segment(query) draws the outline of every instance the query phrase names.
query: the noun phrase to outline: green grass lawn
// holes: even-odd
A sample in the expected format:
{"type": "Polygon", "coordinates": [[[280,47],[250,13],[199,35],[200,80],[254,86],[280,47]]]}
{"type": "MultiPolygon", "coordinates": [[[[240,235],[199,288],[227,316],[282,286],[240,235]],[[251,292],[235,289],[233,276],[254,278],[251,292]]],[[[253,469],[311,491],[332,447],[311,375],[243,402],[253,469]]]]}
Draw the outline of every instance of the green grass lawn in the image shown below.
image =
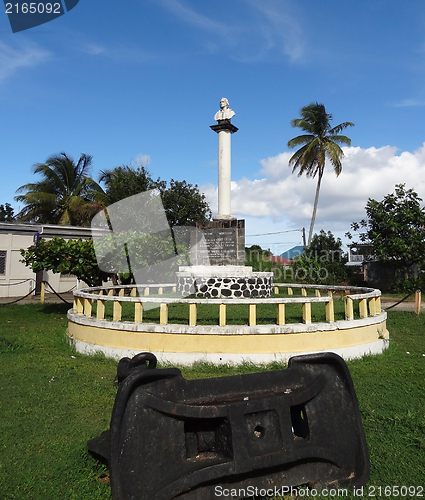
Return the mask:
{"type": "MultiPolygon", "coordinates": [[[[101,356],[89,357],[77,354],[68,345],[65,337],[67,305],[26,305],[0,306],[0,385],[2,397],[0,405],[0,499],[76,499],[93,500],[110,498],[107,471],[85,451],[86,441],[108,428],[116,391],[113,382],[117,363],[101,356]]],[[[390,312],[387,317],[391,340],[389,348],[383,355],[368,357],[348,363],[356,388],[371,458],[371,486],[403,485],[412,486],[424,485],[425,451],[425,315],[403,312],[390,312]]],[[[282,368],[275,364],[265,367],[246,365],[237,367],[201,365],[181,369],[185,378],[200,378],[282,368]]]]}

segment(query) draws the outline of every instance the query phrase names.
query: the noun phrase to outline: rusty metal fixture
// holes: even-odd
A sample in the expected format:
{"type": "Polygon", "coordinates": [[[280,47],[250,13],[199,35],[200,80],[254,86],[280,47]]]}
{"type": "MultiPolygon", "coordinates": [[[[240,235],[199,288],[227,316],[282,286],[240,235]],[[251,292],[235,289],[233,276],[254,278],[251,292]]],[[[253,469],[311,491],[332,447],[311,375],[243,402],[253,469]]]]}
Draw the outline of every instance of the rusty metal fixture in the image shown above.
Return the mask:
{"type": "Polygon", "coordinates": [[[136,355],[131,359],[127,357],[122,358],[119,362],[117,366],[117,374],[113,382],[118,385],[128,376],[138,370],[147,368],[151,369],[155,369],[157,365],[157,360],[156,356],[152,353],[148,352],[143,352],[136,355]]]}
{"type": "Polygon", "coordinates": [[[369,457],[353,382],[345,363],[337,354],[321,353],[290,358],[288,369],[251,374],[196,380],[185,380],[178,369],[147,369],[143,363],[124,378],[117,393],[109,430],[87,443],[89,451],[107,460],[110,471],[112,495],[113,500],[138,499],[142,500],[201,499],[217,499],[216,493],[225,488],[238,492],[233,498],[242,498],[248,488],[269,489],[305,485],[317,488],[357,488],[366,484],[369,477],[369,457]]]}

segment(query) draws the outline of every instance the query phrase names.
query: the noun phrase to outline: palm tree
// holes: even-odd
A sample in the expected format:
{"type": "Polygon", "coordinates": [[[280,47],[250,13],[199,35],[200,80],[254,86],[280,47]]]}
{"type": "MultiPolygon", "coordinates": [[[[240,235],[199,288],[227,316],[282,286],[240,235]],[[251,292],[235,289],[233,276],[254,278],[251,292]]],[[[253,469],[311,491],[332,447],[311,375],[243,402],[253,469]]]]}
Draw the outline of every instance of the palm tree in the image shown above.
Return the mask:
{"type": "Polygon", "coordinates": [[[89,225],[91,219],[104,205],[97,200],[97,194],[104,190],[88,175],[90,170],[92,157],[83,153],[76,164],[73,159],[62,152],[57,155],[50,156],[45,163],[38,163],[34,165],[33,170],[35,174],[41,174],[43,178],[38,182],[26,184],[18,188],[16,192],[26,192],[15,197],[16,201],[25,203],[25,207],[15,216],[21,221],[67,225],[76,225],[80,226],[89,225]]]}
{"type": "Polygon", "coordinates": [[[327,113],[324,105],[316,102],[302,108],[300,112],[301,117],[291,121],[291,126],[301,128],[306,134],[298,136],[288,141],[288,147],[293,148],[299,146],[303,146],[295,152],[289,161],[289,166],[293,166],[292,174],[298,169],[298,177],[305,173],[307,177],[313,177],[318,176],[315,198],[308,239],[308,247],[311,243],[318,202],[321,183],[324,171],[326,156],[329,159],[338,177],[342,170],[341,160],[344,154],[339,144],[347,145],[351,145],[351,139],[343,135],[339,135],[341,131],[350,126],[355,126],[350,122],[344,122],[334,127],[331,126],[332,115],[327,113]]]}

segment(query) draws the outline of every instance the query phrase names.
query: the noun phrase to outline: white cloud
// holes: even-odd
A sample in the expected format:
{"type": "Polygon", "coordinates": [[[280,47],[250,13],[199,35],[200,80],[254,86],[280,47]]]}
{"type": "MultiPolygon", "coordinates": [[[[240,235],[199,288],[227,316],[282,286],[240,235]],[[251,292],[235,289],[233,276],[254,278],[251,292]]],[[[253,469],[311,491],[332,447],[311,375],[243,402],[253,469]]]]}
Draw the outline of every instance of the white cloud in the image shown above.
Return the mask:
{"type": "Polygon", "coordinates": [[[169,10],[175,14],[187,23],[192,25],[202,30],[205,30],[219,36],[227,36],[232,29],[224,23],[215,21],[197,12],[189,7],[185,6],[178,0],[161,0],[161,3],[169,10]]]}
{"type": "Polygon", "coordinates": [[[82,46],[81,45],[81,50],[91,55],[98,55],[106,52],[106,48],[96,43],[88,43],[82,46]]]}
{"type": "Polygon", "coordinates": [[[280,0],[247,0],[238,4],[242,7],[236,11],[237,7],[234,3],[232,7],[236,12],[236,17],[230,20],[229,13],[220,11],[220,20],[216,20],[198,12],[180,0],[160,0],[162,6],[182,21],[201,32],[204,37],[204,46],[209,52],[216,53],[221,52],[232,58],[241,62],[254,63],[270,56],[285,56],[291,61],[297,61],[304,55],[305,47],[305,37],[296,18],[290,14],[287,2],[280,0]],[[247,9],[247,3],[251,8],[247,9]]]}
{"type": "Polygon", "coordinates": [[[299,60],[304,55],[305,47],[305,37],[297,20],[290,14],[289,10],[288,3],[281,0],[248,0],[251,6],[261,14],[258,24],[268,45],[269,49],[275,48],[288,56],[291,61],[299,60]]]}
{"type": "Polygon", "coordinates": [[[0,41],[0,81],[4,80],[14,74],[21,69],[35,67],[45,62],[50,57],[50,53],[32,42],[24,41],[20,41],[12,46],[0,41]]]}
{"type": "Polygon", "coordinates": [[[146,167],[150,162],[150,155],[143,154],[139,154],[136,158],[134,162],[137,165],[146,167]]]}
{"type": "Polygon", "coordinates": [[[126,45],[121,43],[113,45],[101,45],[95,42],[77,40],[75,45],[79,51],[92,56],[99,56],[110,60],[116,63],[121,63],[125,64],[130,62],[141,63],[152,62],[157,60],[158,56],[155,54],[145,50],[143,48],[134,46],[126,45]]]}
{"type": "MultiPolygon", "coordinates": [[[[331,165],[327,165],[322,183],[315,227],[316,231],[323,229],[341,233],[349,230],[351,222],[360,220],[365,217],[365,205],[370,197],[381,201],[386,194],[393,192],[396,184],[404,183],[407,188],[412,188],[425,200],[425,144],[413,153],[407,151],[397,155],[397,148],[389,146],[364,149],[357,147],[344,148],[343,170],[340,176],[336,177],[332,170],[331,165]]],[[[285,152],[276,156],[262,160],[259,178],[253,180],[245,178],[232,182],[232,212],[240,217],[269,218],[277,223],[285,221],[288,227],[295,228],[304,227],[308,228],[312,212],[317,180],[298,176],[292,173],[288,163],[291,153],[285,152]]],[[[217,209],[217,191],[215,186],[209,185],[202,187],[215,214],[217,209]]]]}
{"type": "Polygon", "coordinates": [[[421,107],[425,106],[425,100],[423,99],[416,99],[413,98],[409,99],[404,99],[400,101],[393,104],[393,107],[421,107]]]}

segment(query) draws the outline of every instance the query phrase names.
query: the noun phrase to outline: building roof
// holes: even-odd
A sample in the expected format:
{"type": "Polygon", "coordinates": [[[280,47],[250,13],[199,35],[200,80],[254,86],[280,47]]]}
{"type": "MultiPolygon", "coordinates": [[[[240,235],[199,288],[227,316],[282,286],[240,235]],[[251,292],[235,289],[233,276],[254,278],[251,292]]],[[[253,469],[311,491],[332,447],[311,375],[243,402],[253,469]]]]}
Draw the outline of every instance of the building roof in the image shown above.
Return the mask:
{"type": "Polygon", "coordinates": [[[281,254],[280,256],[284,258],[289,259],[291,260],[300,255],[303,254],[304,250],[304,246],[300,245],[293,247],[290,249],[281,254]]]}
{"type": "Polygon", "coordinates": [[[41,237],[45,237],[50,238],[55,236],[65,238],[91,238],[93,233],[100,230],[94,230],[90,227],[66,226],[60,225],[40,224],[22,223],[0,222],[0,233],[13,234],[30,234],[35,235],[37,234],[41,237]]]}

